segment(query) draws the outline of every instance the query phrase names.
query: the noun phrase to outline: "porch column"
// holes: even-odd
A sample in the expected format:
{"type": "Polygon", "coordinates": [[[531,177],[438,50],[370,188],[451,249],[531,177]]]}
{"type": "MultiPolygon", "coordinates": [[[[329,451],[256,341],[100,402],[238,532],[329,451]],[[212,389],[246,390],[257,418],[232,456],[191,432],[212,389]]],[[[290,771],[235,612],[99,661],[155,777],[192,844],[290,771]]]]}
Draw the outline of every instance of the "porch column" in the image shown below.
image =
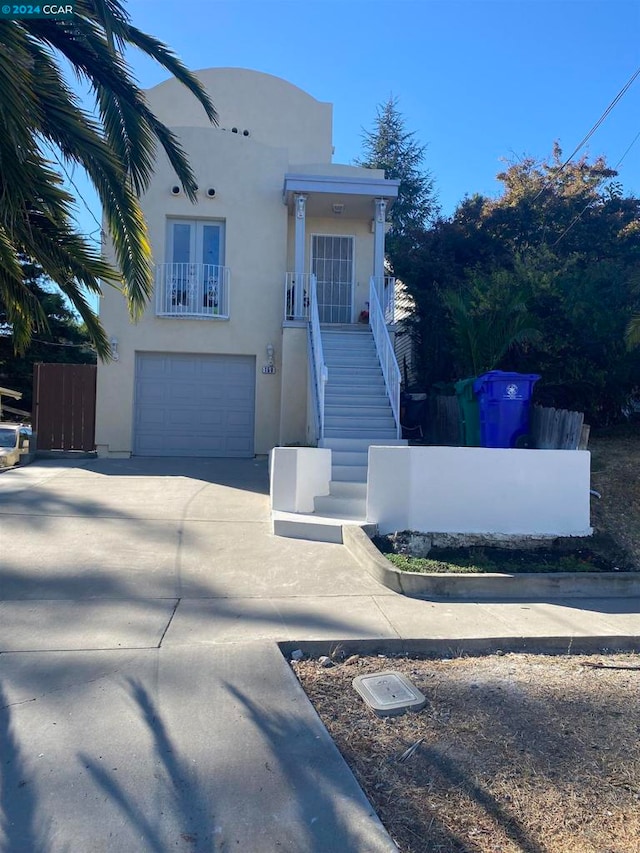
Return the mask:
{"type": "Polygon", "coordinates": [[[304,317],[304,298],[305,246],[306,224],[306,205],[307,195],[299,193],[294,194],[295,214],[294,259],[295,287],[294,300],[294,311],[296,317],[304,317]]]}
{"type": "Polygon", "coordinates": [[[385,228],[387,199],[378,197],[375,202],[374,233],[374,254],[373,275],[379,281],[380,295],[382,298],[382,280],[384,276],[385,242],[385,228]]]}

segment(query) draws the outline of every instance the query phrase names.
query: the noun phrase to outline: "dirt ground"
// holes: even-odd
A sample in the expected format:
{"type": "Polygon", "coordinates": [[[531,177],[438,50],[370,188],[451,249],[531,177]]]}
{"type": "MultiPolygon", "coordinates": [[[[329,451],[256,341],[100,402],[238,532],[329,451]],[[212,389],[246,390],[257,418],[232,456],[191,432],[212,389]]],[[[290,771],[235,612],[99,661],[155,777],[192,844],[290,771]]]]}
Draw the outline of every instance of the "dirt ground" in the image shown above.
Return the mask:
{"type": "Polygon", "coordinates": [[[640,656],[628,654],[560,657],[507,654],[475,658],[427,660],[364,658],[323,669],[317,661],[304,661],[292,664],[315,708],[402,853],[638,853],[640,846],[640,656]],[[396,717],[377,718],[350,685],[355,675],[389,669],[406,674],[428,699],[424,710],[396,717]],[[409,757],[401,758],[412,745],[419,744],[409,757]]]}
{"type": "MultiPolygon", "coordinates": [[[[307,694],[402,853],[640,853],[640,655],[614,653],[590,656],[501,655],[443,660],[356,658],[324,668],[314,660],[292,664],[307,694]],[[357,674],[390,670],[406,674],[428,699],[423,711],[379,719],[359,697],[350,684],[357,674]]],[[[598,531],[610,534],[640,567],[640,426],[592,438],[592,486],[602,497],[592,499],[592,524],[598,531]]]]}
{"type": "Polygon", "coordinates": [[[592,497],[592,525],[599,530],[609,532],[631,556],[636,566],[640,569],[640,424],[613,431],[607,436],[598,436],[592,439],[589,446],[592,456],[592,488],[601,494],[601,498],[592,497]]]}

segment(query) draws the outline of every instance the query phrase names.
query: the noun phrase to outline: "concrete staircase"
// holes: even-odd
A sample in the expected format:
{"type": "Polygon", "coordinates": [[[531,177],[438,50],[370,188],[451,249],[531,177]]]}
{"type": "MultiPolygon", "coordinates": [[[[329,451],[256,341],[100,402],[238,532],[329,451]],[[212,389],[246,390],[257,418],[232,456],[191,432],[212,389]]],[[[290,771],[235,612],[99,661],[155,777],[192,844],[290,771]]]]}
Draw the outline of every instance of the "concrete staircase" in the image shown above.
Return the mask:
{"type": "Polygon", "coordinates": [[[329,377],[325,390],[325,422],[324,437],[318,446],[332,449],[332,476],[329,495],[314,498],[314,514],[297,517],[287,513],[287,518],[274,518],[274,532],[287,536],[337,542],[342,542],[341,528],[343,523],[366,525],[366,488],[369,445],[407,444],[397,438],[396,428],[371,330],[368,325],[322,326],[321,331],[324,357],[329,377]]]}

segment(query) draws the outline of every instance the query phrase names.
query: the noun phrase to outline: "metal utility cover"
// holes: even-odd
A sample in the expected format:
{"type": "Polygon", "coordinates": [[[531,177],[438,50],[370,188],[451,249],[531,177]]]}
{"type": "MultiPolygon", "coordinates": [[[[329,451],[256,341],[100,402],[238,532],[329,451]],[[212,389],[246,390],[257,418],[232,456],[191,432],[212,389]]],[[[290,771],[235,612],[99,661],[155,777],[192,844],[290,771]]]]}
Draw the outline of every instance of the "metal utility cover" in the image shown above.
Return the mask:
{"type": "Polygon", "coordinates": [[[354,688],[378,716],[389,716],[401,714],[409,710],[418,711],[426,705],[426,697],[402,674],[389,671],[384,672],[358,676],[354,678],[352,683],[354,688]]]}

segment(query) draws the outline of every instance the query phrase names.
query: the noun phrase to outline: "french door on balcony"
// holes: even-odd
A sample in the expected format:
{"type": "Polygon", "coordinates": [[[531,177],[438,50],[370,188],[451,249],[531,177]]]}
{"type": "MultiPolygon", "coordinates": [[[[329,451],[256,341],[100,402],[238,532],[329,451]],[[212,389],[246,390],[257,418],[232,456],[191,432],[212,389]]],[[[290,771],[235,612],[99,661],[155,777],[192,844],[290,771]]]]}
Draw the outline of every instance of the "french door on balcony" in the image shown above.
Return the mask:
{"type": "Polygon", "coordinates": [[[184,309],[185,313],[201,313],[203,308],[218,314],[223,295],[222,291],[224,279],[224,223],[215,221],[181,220],[171,219],[168,224],[167,261],[171,264],[168,282],[171,289],[170,298],[172,306],[178,310],[184,309]]]}
{"type": "Polygon", "coordinates": [[[354,248],[354,238],[349,236],[312,235],[311,272],[316,276],[318,304],[320,323],[328,323],[347,324],[352,322],[353,312],[354,248]]]}

